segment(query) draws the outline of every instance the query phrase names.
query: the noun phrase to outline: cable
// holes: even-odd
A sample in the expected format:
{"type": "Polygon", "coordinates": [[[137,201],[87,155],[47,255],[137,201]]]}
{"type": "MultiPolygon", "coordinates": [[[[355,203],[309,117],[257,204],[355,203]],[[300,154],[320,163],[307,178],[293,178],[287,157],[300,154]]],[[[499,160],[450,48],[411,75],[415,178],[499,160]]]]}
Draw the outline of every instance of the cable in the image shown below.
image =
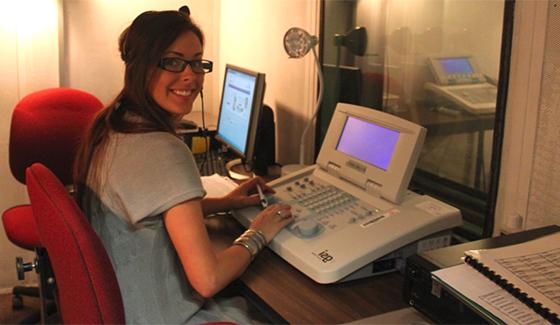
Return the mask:
{"type": "Polygon", "coordinates": [[[205,149],[204,158],[201,163],[199,167],[199,171],[203,171],[204,166],[208,163],[209,157],[209,153],[210,147],[208,139],[206,126],[205,121],[204,99],[203,98],[203,90],[202,88],[200,92],[201,106],[201,110],[202,128],[198,127],[202,135],[205,142],[205,149]]]}
{"type": "Polygon", "coordinates": [[[202,124],[203,130],[206,130],[205,121],[205,114],[204,105],[203,94],[203,90],[202,88],[200,92],[201,104],[201,109],[202,117],[201,115],[202,120],[202,124]]]}

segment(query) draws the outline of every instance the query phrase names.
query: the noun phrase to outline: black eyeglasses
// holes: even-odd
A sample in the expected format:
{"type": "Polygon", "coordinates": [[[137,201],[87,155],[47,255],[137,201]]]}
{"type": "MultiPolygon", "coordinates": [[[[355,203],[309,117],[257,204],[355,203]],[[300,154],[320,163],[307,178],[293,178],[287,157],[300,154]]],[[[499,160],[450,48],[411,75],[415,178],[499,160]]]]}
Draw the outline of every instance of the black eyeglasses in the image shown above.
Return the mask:
{"type": "Polygon", "coordinates": [[[208,60],[187,60],[175,57],[170,57],[166,58],[162,58],[157,66],[160,68],[167,71],[179,73],[184,71],[188,65],[189,65],[194,73],[208,73],[212,71],[213,66],[213,62],[208,60]]]}

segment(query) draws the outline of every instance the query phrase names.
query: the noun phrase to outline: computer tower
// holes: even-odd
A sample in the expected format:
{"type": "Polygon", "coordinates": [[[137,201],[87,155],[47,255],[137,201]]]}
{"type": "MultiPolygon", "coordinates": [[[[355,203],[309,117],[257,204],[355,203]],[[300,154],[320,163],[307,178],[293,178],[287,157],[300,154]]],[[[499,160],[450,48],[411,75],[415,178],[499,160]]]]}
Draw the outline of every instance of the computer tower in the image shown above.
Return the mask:
{"type": "Polygon", "coordinates": [[[275,164],[275,126],[273,110],[267,105],[263,105],[258,125],[257,134],[255,142],[254,158],[252,160],[252,167],[255,174],[262,176],[267,175],[268,167],[275,164]]]}
{"type": "Polygon", "coordinates": [[[437,284],[432,281],[431,272],[444,268],[460,264],[465,251],[475,249],[486,249],[516,244],[559,231],[560,227],[554,225],[513,234],[470,242],[424,252],[412,256],[407,259],[405,273],[405,281],[403,295],[404,301],[436,322],[448,324],[467,324],[488,323],[485,319],[460,301],[453,295],[437,284]]]}

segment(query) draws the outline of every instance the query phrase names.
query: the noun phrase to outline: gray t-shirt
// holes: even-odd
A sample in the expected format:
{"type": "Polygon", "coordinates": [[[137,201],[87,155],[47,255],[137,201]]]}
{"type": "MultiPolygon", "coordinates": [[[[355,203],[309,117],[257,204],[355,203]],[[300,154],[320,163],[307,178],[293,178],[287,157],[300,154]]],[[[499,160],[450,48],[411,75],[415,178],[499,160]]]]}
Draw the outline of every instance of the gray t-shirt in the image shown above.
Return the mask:
{"type": "Polygon", "coordinates": [[[86,213],[90,216],[92,225],[103,242],[114,266],[123,298],[127,323],[147,323],[154,324],[185,323],[202,307],[204,301],[189,284],[163,222],[162,213],[177,204],[193,198],[202,198],[205,194],[194,159],[188,147],[179,139],[163,131],[139,134],[112,134],[100,172],[101,181],[100,192],[94,194],[96,205],[86,213]]]}

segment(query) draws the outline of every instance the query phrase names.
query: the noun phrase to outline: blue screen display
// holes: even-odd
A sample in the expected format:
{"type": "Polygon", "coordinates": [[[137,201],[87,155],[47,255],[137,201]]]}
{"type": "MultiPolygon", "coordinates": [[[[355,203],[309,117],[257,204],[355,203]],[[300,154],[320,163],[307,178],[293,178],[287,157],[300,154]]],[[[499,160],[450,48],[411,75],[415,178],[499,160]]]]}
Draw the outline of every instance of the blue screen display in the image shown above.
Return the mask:
{"type": "Polygon", "coordinates": [[[346,121],[343,130],[336,148],[336,150],[368,163],[385,171],[387,170],[391,161],[400,133],[394,130],[372,123],[368,122],[349,116],[346,121]]]}
{"type": "Polygon", "coordinates": [[[245,153],[250,124],[251,113],[251,109],[254,98],[255,89],[257,78],[258,77],[228,68],[225,75],[224,86],[220,110],[219,127],[217,133],[224,140],[241,153],[245,153]]]}
{"type": "Polygon", "coordinates": [[[445,73],[450,74],[471,74],[474,72],[472,67],[468,59],[469,58],[452,58],[448,59],[440,59],[439,61],[445,73]]]}

